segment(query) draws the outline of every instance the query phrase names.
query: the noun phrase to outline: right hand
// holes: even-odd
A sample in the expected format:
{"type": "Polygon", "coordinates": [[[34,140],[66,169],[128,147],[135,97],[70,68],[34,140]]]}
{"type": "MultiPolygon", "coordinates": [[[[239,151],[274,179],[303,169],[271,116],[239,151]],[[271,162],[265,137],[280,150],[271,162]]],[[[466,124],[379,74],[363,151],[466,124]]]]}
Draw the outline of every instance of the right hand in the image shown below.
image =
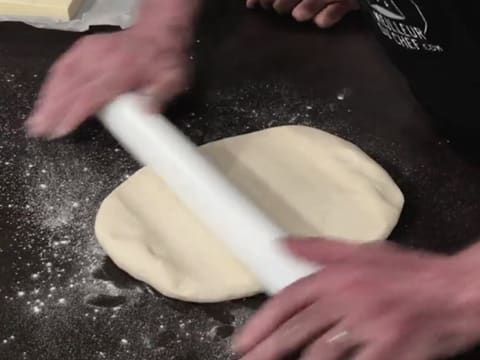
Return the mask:
{"type": "Polygon", "coordinates": [[[313,21],[319,28],[328,28],[338,23],[348,12],[359,9],[359,4],[358,0],[246,0],[247,7],[252,8],[259,5],[266,9],[272,8],[279,13],[284,14],[289,13],[298,21],[313,21]]]}
{"type": "Polygon", "coordinates": [[[157,34],[155,38],[137,32],[133,29],[110,34],[93,35],[82,38],[53,65],[42,88],[34,110],[26,124],[28,135],[35,137],[57,138],[68,134],[79,126],[85,119],[94,114],[117,96],[129,91],[138,91],[152,96],[158,106],[162,107],[185,89],[187,85],[189,62],[187,50],[181,41],[173,33],[157,34]]]}

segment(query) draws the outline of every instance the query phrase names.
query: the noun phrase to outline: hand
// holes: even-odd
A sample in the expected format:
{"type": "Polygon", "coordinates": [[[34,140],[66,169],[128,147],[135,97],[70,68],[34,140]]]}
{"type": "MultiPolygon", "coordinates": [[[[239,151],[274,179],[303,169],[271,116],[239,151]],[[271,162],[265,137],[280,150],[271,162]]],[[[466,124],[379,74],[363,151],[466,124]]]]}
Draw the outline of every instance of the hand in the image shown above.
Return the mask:
{"type": "Polygon", "coordinates": [[[358,0],[247,0],[247,7],[252,8],[260,4],[265,9],[273,8],[279,13],[283,14],[287,13],[291,13],[294,18],[298,21],[309,21],[313,20],[318,27],[323,28],[327,28],[333,26],[343,18],[350,11],[359,9],[358,0]]]}
{"type": "MultiPolygon", "coordinates": [[[[234,342],[234,349],[244,355],[243,360],[272,360],[279,359],[304,348],[301,360],[426,360],[443,358],[468,348],[480,340],[480,298],[478,288],[478,269],[470,268],[458,257],[444,257],[400,249],[394,245],[377,243],[361,246],[313,239],[289,241],[287,246],[297,255],[326,266],[323,270],[292,285],[281,292],[267,303],[242,330],[234,342]]],[[[476,255],[474,264],[479,263],[476,255]]]]}
{"type": "Polygon", "coordinates": [[[34,111],[27,123],[27,131],[32,136],[54,138],[63,136],[75,129],[82,122],[120,94],[134,90],[138,90],[151,95],[162,105],[184,90],[187,83],[188,59],[185,50],[176,37],[160,31],[155,39],[132,30],[108,34],[103,34],[84,37],[54,64],[41,91],[34,111]]]}

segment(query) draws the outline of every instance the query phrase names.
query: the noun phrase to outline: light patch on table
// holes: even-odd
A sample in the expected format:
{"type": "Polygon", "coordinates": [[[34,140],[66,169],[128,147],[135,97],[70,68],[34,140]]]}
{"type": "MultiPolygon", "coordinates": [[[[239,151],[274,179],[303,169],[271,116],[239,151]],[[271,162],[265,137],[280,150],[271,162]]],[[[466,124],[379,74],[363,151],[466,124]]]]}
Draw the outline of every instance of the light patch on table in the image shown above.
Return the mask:
{"type": "Polygon", "coordinates": [[[33,16],[48,17],[63,20],[70,20],[74,17],[82,4],[85,0],[0,0],[0,14],[14,16],[33,16]]]}

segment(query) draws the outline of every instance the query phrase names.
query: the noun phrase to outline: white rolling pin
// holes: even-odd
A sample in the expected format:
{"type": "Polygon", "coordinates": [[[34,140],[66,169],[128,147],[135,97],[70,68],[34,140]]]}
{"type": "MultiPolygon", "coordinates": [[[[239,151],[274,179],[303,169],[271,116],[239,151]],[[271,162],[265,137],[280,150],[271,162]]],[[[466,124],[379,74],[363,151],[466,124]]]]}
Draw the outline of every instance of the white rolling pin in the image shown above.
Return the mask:
{"type": "Polygon", "coordinates": [[[164,117],[147,111],[145,99],[139,95],[127,94],[121,96],[103,109],[99,115],[104,125],[111,133],[139,162],[152,168],[168,185],[185,204],[228,246],[235,256],[249,268],[257,277],[269,294],[274,294],[287,286],[319,269],[318,267],[294,257],[282,246],[281,241],[287,234],[261,211],[228,180],[198,151],[196,146],[164,117]]]}

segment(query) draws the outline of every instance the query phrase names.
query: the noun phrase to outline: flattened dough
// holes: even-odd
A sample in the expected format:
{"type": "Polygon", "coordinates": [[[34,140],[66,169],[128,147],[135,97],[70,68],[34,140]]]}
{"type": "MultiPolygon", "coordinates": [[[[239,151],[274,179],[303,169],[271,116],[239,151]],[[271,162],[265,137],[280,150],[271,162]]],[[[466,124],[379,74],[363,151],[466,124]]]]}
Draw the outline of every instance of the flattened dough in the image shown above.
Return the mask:
{"type": "MultiPolygon", "coordinates": [[[[221,140],[200,147],[201,151],[207,156],[245,193],[290,233],[301,235],[319,235],[365,242],[385,239],[397,223],[404,201],[402,193],[387,173],[355,145],[320,130],[301,126],[286,126],[221,140]]],[[[147,283],[166,296],[193,302],[213,302],[239,298],[261,292],[262,288],[253,275],[229,253],[225,247],[177,198],[151,169],[143,168],[115,190],[103,202],[96,218],[96,233],[100,243],[115,263],[134,277],[147,283]]]]}
{"type": "Polygon", "coordinates": [[[49,17],[61,20],[69,20],[73,18],[84,1],[85,0],[0,0],[0,14],[16,16],[34,16],[49,17]]]}

